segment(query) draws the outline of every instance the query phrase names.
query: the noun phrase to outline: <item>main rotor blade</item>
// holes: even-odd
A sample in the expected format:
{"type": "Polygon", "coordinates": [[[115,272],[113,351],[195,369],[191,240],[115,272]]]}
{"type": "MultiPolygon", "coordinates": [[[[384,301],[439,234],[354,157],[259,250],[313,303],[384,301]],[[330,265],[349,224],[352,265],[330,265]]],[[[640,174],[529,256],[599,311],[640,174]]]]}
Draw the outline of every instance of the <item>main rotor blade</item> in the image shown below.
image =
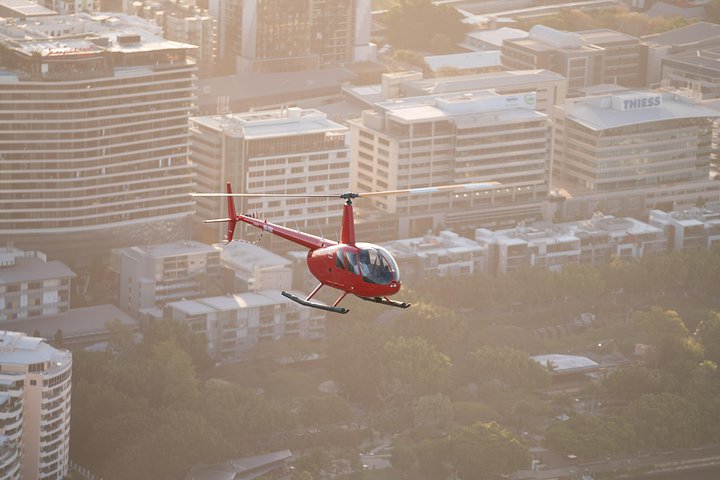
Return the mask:
{"type": "Polygon", "coordinates": [[[189,195],[196,197],[273,197],[296,198],[341,198],[339,194],[269,194],[247,193],[234,193],[230,194],[226,193],[190,193],[189,195]]]}
{"type": "Polygon", "coordinates": [[[422,187],[418,188],[394,190],[362,193],[358,193],[358,197],[362,198],[363,197],[387,195],[408,194],[429,194],[450,190],[485,190],[499,187],[502,184],[498,182],[483,182],[481,183],[473,183],[465,184],[447,185],[431,187],[422,187]]]}

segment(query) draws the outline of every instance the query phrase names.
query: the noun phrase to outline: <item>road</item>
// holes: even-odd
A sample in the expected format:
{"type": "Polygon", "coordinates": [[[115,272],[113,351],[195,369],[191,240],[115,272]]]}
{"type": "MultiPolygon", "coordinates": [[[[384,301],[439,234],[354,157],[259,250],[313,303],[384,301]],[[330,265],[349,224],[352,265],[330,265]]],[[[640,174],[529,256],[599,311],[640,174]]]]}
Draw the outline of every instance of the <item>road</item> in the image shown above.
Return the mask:
{"type": "Polygon", "coordinates": [[[585,472],[592,473],[604,471],[622,470],[630,471],[647,467],[653,467],[653,471],[668,472],[679,471],[716,465],[720,465],[720,445],[713,445],[684,451],[668,452],[630,457],[619,457],[601,461],[582,463],[562,462],[565,464],[538,471],[523,470],[516,472],[509,478],[513,480],[548,480],[562,478],[577,478],[585,472]]]}

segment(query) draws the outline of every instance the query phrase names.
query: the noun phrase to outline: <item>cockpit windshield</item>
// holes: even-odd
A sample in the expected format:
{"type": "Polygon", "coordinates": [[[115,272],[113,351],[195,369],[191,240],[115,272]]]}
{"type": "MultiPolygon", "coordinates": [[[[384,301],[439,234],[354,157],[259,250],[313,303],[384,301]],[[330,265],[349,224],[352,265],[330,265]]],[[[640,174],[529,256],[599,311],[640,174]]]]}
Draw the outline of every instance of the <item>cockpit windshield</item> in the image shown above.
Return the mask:
{"type": "Polygon", "coordinates": [[[385,249],[375,246],[364,248],[359,244],[360,249],[358,255],[358,264],[364,281],[382,285],[386,285],[394,281],[399,281],[399,271],[397,265],[391,255],[385,249]]]}

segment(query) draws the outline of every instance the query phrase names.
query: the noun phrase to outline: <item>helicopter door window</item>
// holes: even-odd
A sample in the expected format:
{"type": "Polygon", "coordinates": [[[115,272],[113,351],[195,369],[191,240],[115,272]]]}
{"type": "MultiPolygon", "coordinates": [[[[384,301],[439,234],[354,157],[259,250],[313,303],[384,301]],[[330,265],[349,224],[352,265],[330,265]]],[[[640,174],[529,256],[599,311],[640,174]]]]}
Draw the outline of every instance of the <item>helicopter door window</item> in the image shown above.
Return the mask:
{"type": "Polygon", "coordinates": [[[346,252],[346,256],[348,266],[348,270],[356,274],[360,274],[357,263],[357,257],[356,253],[346,252]]]}
{"type": "Polygon", "coordinates": [[[346,268],[343,256],[343,252],[339,250],[336,254],[336,267],[345,270],[346,268]]]}
{"type": "Polygon", "coordinates": [[[359,252],[358,261],[364,281],[377,284],[384,285],[388,284],[392,281],[393,277],[390,266],[382,254],[373,249],[366,249],[359,252]]]}

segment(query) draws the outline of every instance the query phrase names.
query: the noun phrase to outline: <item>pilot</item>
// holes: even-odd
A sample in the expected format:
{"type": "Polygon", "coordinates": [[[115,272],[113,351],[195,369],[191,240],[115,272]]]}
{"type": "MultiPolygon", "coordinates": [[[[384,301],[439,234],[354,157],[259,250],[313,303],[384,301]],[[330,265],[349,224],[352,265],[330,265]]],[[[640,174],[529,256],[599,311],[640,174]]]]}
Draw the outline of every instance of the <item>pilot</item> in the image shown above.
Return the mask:
{"type": "Polygon", "coordinates": [[[360,268],[361,273],[364,278],[368,276],[370,272],[370,268],[369,264],[370,260],[367,250],[360,250],[358,256],[358,261],[360,268]]]}

